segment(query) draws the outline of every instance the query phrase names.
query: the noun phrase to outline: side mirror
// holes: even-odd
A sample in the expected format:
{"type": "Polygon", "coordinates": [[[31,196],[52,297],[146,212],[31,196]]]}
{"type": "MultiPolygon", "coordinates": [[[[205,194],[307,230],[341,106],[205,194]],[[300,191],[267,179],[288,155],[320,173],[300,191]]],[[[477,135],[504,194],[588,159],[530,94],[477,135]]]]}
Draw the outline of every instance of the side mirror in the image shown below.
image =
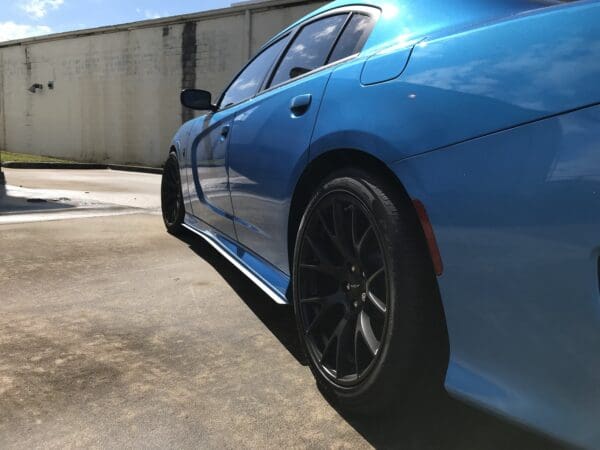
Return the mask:
{"type": "Polygon", "coordinates": [[[207,91],[195,89],[186,89],[181,92],[180,99],[181,103],[186,107],[195,110],[205,110],[216,111],[216,106],[212,104],[211,99],[211,93],[207,91]]]}

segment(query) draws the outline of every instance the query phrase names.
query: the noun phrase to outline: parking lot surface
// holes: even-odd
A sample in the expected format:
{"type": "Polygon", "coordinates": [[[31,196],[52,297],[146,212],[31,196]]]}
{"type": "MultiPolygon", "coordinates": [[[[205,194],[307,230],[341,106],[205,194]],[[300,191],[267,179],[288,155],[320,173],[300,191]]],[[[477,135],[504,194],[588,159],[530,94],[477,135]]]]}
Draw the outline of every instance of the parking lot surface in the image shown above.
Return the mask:
{"type": "Polygon", "coordinates": [[[200,239],[188,234],[178,238],[166,234],[158,210],[160,176],[106,171],[6,171],[8,186],[0,197],[0,448],[394,448],[417,449],[553,448],[554,443],[441,394],[381,417],[357,417],[343,414],[327,402],[317,388],[298,345],[291,307],[276,305],[223,258],[200,239]]]}

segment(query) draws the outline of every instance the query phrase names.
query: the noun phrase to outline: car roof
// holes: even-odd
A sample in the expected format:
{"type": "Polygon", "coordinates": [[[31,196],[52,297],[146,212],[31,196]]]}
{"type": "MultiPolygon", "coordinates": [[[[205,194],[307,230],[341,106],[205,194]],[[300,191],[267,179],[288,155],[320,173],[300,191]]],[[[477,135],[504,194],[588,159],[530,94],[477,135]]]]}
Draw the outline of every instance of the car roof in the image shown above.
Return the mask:
{"type": "Polygon", "coordinates": [[[372,37],[369,41],[369,46],[376,46],[388,41],[396,41],[401,39],[405,41],[411,41],[442,30],[464,27],[468,25],[499,19],[535,9],[542,8],[562,3],[556,0],[371,0],[367,1],[335,0],[325,5],[297,21],[279,33],[264,45],[268,45],[307,20],[332,10],[344,7],[355,6],[369,6],[377,8],[382,11],[381,18],[372,37]]]}

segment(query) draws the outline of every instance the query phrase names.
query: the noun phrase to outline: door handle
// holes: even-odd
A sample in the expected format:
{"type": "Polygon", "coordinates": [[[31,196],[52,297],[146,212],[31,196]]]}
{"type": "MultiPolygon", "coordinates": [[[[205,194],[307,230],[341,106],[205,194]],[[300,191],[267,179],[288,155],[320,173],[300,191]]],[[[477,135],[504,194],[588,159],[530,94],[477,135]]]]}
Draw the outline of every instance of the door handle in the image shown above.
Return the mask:
{"type": "Polygon", "coordinates": [[[221,132],[220,134],[221,138],[225,139],[228,135],[230,131],[230,126],[228,125],[226,125],[221,128],[221,132]]]}
{"type": "Polygon", "coordinates": [[[295,116],[300,116],[304,114],[308,109],[312,101],[312,94],[304,94],[295,97],[291,100],[290,109],[295,116]]]}

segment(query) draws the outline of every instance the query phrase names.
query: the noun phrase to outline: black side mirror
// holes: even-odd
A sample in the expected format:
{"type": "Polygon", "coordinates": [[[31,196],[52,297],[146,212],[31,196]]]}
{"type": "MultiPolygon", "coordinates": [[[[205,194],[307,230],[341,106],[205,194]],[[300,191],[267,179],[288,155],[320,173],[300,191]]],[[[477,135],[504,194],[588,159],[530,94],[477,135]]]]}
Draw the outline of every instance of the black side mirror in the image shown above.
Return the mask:
{"type": "Polygon", "coordinates": [[[216,106],[212,104],[211,99],[211,93],[207,91],[195,89],[186,89],[181,92],[180,99],[181,102],[185,107],[196,110],[205,110],[216,111],[216,106]]]}

